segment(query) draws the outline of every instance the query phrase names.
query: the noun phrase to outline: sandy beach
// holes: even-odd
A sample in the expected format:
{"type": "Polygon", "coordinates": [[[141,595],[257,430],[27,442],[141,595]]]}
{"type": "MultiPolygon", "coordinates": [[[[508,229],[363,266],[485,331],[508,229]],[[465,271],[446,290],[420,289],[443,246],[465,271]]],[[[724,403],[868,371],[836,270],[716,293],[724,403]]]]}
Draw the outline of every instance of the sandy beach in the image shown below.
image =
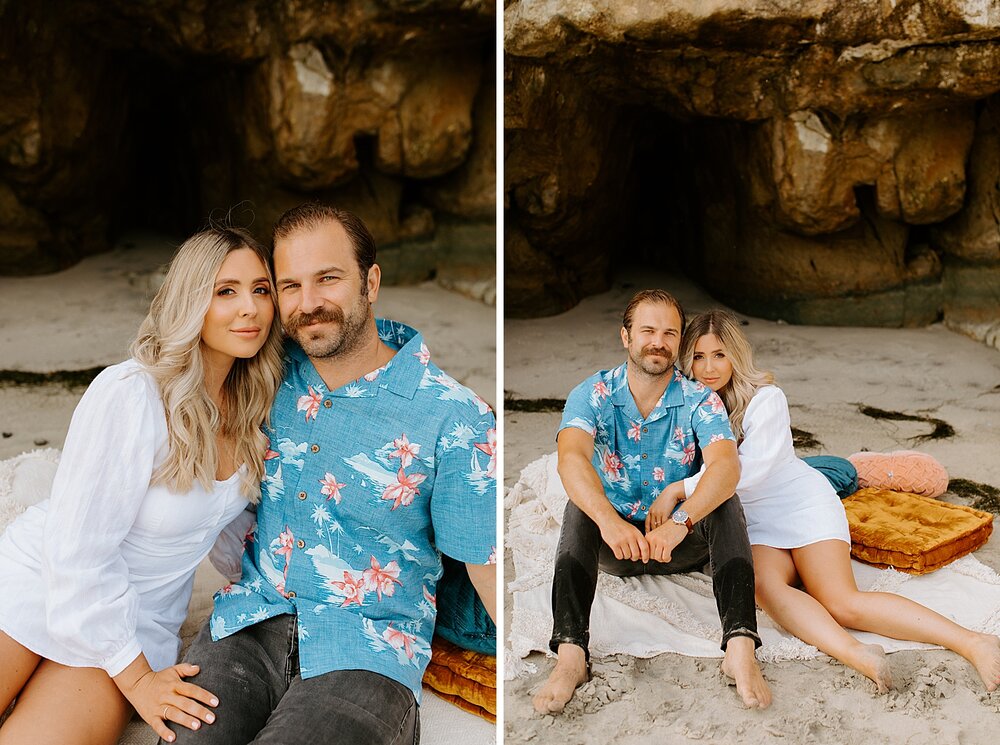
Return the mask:
{"type": "MultiPolygon", "coordinates": [[[[531,697],[551,670],[552,660],[537,652],[526,659],[538,672],[505,682],[505,743],[803,743],[976,745],[994,742],[1000,707],[1000,691],[988,695],[971,665],[950,651],[901,651],[889,655],[897,689],[883,696],[863,676],[826,657],[762,666],[775,698],[766,711],[746,710],[718,673],[719,660],[664,654],[647,660],[620,655],[594,661],[592,681],[580,688],[562,716],[539,716],[532,710],[531,697]]],[[[802,327],[744,317],[759,367],[773,370],[790,403],[792,422],[802,443],[812,438],[812,447],[799,447],[799,455],[826,454],[846,456],[863,449],[882,452],[915,448],[931,454],[947,468],[950,478],[1000,486],[1000,353],[937,325],[916,329],[802,327]],[[893,420],[862,413],[862,406],[915,416],[924,420],[893,420]],[[953,436],[917,441],[937,428],[940,421],[954,428],[953,436]]],[[[530,410],[546,407],[545,399],[564,399],[571,388],[592,372],[619,364],[624,359],[618,335],[622,309],[635,290],[661,286],[677,295],[689,315],[719,305],[683,277],[631,273],[619,277],[610,291],[587,299],[571,311],[551,318],[505,321],[505,396],[510,402],[505,418],[505,487],[513,487],[523,467],[554,448],[560,413],[530,410]]],[[[1000,542],[995,536],[975,556],[1000,571],[1000,542]]],[[[969,499],[950,493],[944,499],[968,505],[969,499]]],[[[513,579],[513,567],[508,554],[505,578],[513,579]]],[[[510,593],[505,605],[510,629],[510,593]]]]}

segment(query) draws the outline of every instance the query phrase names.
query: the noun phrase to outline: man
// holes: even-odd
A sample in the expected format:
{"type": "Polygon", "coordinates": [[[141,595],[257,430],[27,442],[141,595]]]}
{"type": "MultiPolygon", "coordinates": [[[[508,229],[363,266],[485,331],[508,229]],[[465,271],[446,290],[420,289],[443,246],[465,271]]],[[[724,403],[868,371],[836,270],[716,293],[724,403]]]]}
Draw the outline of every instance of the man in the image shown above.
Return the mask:
{"type": "MultiPolygon", "coordinates": [[[[713,571],[713,585],[722,624],[723,671],[735,680],[738,691],[747,707],[767,707],[771,693],[759,670],[754,653],[760,642],[756,629],[752,556],[742,510],[733,494],[740,474],[737,450],[722,400],[707,388],[684,377],[674,365],[684,324],[683,309],[671,295],[657,289],[637,293],[625,309],[620,336],[628,359],[616,369],[596,373],[574,389],[567,400],[558,437],[558,471],[568,495],[556,558],[552,595],[554,626],[550,646],[559,659],[533,703],[539,713],[559,713],[588,676],[589,619],[600,568],[615,575],[664,574],[699,570],[710,560],[713,571]],[[697,472],[702,458],[706,469],[694,493],[661,524],[650,508],[666,486],[697,472]]],[[[663,496],[675,501],[674,489],[663,496]]]]}
{"type": "Polygon", "coordinates": [[[484,401],[437,368],[419,334],[403,324],[374,318],[372,310],[381,283],[372,236],[356,215],[324,205],[306,204],[286,212],[274,226],[274,267],[280,316],[288,337],[285,376],[271,411],[266,469],[255,532],[248,535],[240,582],[217,593],[212,617],[186,657],[202,671],[191,680],[217,696],[216,722],[195,732],[177,726],[178,742],[414,743],[420,733],[417,707],[434,628],[436,584],[442,572],[441,552],[463,563],[490,616],[495,620],[495,419],[484,401]]]}

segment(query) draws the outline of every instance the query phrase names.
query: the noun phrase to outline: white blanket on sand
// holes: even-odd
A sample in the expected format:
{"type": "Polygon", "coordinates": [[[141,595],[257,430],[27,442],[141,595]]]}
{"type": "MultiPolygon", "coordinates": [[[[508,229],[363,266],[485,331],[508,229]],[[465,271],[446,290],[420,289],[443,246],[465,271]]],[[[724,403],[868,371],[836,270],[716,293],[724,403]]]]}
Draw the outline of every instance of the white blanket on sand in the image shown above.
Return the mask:
{"type": "MultiPolygon", "coordinates": [[[[720,657],[721,628],[709,576],[701,573],[620,578],[601,572],[591,618],[591,655],[598,657],[621,653],[647,658],[665,652],[701,657],[720,657]]],[[[504,501],[508,519],[505,545],[514,560],[514,578],[507,586],[513,597],[513,617],[505,655],[505,677],[509,680],[535,671],[535,666],[522,660],[532,651],[547,652],[552,626],[550,597],[553,561],[567,495],[556,472],[556,455],[548,454],[526,467],[504,501]]],[[[1000,575],[969,555],[931,574],[915,577],[892,570],[881,570],[851,561],[859,589],[894,592],[923,604],[965,626],[979,631],[1000,632],[1000,575]]],[[[758,611],[758,628],[763,644],[757,655],[763,661],[815,658],[822,653],[780,629],[762,612],[758,611]]],[[[880,643],[888,652],[910,649],[931,649],[931,645],[896,640],[864,632],[850,632],[866,643],[880,643]]]]}

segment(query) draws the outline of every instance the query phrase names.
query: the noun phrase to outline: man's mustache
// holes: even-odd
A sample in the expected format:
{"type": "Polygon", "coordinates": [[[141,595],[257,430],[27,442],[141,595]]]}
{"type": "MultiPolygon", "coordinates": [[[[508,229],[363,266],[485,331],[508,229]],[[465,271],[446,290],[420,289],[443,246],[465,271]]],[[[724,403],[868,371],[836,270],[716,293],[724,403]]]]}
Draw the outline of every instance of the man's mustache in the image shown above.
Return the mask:
{"type": "Polygon", "coordinates": [[[316,322],[322,323],[329,322],[343,323],[344,319],[343,312],[339,309],[327,308],[329,309],[320,309],[311,313],[298,313],[290,317],[285,323],[286,332],[290,333],[300,328],[316,322]]]}
{"type": "Polygon", "coordinates": [[[669,352],[666,348],[656,347],[645,347],[642,351],[642,355],[651,355],[655,354],[660,356],[669,357],[671,356],[669,352]]]}

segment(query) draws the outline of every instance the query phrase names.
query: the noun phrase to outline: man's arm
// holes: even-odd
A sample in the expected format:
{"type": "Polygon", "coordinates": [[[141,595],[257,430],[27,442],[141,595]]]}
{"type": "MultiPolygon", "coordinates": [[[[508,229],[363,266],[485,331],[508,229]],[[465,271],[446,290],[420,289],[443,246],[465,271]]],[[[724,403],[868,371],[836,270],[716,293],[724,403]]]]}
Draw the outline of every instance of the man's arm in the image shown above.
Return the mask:
{"type": "Polygon", "coordinates": [[[691,496],[684,502],[684,508],[694,523],[708,515],[734,494],[740,475],[739,457],[736,442],[729,440],[721,440],[703,448],[702,452],[705,465],[705,469],[697,486],[691,496]]]}
{"type": "Polygon", "coordinates": [[[647,562],[649,558],[649,547],[641,531],[620,516],[606,496],[600,478],[591,461],[594,450],[594,437],[583,430],[573,427],[568,427],[561,430],[557,438],[558,448],[558,473],[571,501],[600,528],[602,538],[614,552],[616,558],[647,562]]]}
{"type": "Polygon", "coordinates": [[[496,564],[481,565],[467,563],[466,567],[471,582],[494,624],[496,624],[496,590],[497,586],[496,577],[496,564]]]}
{"type": "MultiPolygon", "coordinates": [[[[693,494],[684,503],[684,509],[694,524],[708,515],[734,494],[739,478],[740,471],[737,444],[730,440],[720,440],[702,449],[705,469],[693,494]]],[[[687,535],[687,527],[668,520],[661,526],[647,533],[652,558],[658,561],[669,562],[673,551],[687,535]]]]}

